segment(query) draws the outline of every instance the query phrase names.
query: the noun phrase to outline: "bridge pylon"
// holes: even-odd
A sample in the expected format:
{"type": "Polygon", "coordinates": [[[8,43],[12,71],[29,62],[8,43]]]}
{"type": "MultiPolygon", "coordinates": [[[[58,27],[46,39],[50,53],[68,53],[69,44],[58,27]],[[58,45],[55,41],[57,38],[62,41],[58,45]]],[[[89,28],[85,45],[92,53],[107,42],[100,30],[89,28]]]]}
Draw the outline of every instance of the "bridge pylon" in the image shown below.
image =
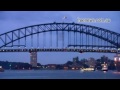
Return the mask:
{"type": "Polygon", "coordinates": [[[32,66],[33,67],[37,67],[37,51],[30,51],[30,63],[32,66]]]}

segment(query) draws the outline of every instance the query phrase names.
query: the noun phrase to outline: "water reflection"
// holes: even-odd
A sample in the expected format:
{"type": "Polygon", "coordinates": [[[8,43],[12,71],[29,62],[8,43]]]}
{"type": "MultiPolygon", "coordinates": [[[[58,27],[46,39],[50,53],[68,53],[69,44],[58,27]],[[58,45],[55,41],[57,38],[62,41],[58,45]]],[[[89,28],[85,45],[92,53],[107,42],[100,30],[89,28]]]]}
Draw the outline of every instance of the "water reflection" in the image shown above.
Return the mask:
{"type": "Polygon", "coordinates": [[[102,71],[105,73],[107,73],[107,71],[102,71]]]}
{"type": "Polygon", "coordinates": [[[120,72],[116,71],[112,73],[116,74],[120,74],[120,72]]]}
{"type": "Polygon", "coordinates": [[[4,72],[0,73],[0,79],[120,79],[120,72],[114,71],[108,70],[110,71],[88,71],[72,70],[66,70],[68,71],[62,70],[41,70],[31,71],[33,70],[29,71],[31,70],[26,71],[22,70],[21,71],[13,70],[7,70],[4,72]]]}

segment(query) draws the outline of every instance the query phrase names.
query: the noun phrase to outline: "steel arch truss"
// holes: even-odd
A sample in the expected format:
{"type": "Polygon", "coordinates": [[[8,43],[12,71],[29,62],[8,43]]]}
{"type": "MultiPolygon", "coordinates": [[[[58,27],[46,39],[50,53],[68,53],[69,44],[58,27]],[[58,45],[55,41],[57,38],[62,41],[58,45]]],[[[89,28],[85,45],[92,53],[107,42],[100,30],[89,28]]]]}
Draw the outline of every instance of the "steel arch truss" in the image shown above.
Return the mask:
{"type": "MultiPolygon", "coordinates": [[[[13,44],[9,47],[14,47],[15,45],[14,46],[13,42],[18,41],[18,43],[20,43],[19,39],[25,38],[25,43],[26,41],[26,37],[29,36],[33,36],[35,34],[47,32],[54,31],[63,31],[72,32],[76,32],[87,35],[94,36],[96,38],[98,38],[105,41],[110,43],[112,46],[110,47],[113,47],[117,49],[120,48],[120,34],[112,31],[108,30],[98,27],[87,25],[82,24],[70,23],[59,23],[53,22],[55,23],[50,23],[44,24],[34,25],[21,28],[14,30],[1,34],[0,35],[0,48],[7,47],[8,47],[9,44],[13,44]]],[[[73,45],[67,45],[70,46],[83,46],[92,47],[90,46],[94,47],[94,45],[79,45],[75,44],[73,45]]],[[[22,45],[18,44],[18,46],[25,46],[26,48],[26,44],[24,45],[22,45]]],[[[105,45],[104,47],[106,47],[105,45]]]]}

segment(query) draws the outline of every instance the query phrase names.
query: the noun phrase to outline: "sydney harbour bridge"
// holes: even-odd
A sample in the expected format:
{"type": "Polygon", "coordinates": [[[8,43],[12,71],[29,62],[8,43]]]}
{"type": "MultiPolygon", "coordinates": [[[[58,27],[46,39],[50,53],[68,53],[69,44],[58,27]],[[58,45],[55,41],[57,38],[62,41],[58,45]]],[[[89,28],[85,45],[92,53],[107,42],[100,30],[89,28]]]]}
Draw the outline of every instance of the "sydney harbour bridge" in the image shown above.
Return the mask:
{"type": "Polygon", "coordinates": [[[102,28],[99,27],[82,24],[72,23],[62,23],[52,22],[54,23],[49,23],[34,25],[16,29],[11,31],[6,32],[2,34],[0,34],[0,52],[31,52],[29,53],[36,52],[37,55],[37,52],[81,52],[79,53],[85,52],[89,52],[108,53],[116,53],[119,51],[120,47],[120,33],[119,33],[102,28]]]}

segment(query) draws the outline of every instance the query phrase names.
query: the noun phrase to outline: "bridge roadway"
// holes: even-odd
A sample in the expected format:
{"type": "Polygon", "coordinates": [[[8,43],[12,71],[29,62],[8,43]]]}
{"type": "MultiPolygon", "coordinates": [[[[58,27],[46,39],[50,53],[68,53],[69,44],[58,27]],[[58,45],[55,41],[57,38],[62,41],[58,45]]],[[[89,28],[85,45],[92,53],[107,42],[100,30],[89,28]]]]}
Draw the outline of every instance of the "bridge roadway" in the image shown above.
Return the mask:
{"type": "Polygon", "coordinates": [[[118,51],[119,50],[115,50],[101,49],[70,49],[66,48],[68,49],[64,48],[63,49],[53,48],[49,49],[51,48],[34,48],[32,49],[0,49],[0,52],[81,52],[79,53],[88,52],[93,52],[106,53],[117,53],[118,51]]]}

